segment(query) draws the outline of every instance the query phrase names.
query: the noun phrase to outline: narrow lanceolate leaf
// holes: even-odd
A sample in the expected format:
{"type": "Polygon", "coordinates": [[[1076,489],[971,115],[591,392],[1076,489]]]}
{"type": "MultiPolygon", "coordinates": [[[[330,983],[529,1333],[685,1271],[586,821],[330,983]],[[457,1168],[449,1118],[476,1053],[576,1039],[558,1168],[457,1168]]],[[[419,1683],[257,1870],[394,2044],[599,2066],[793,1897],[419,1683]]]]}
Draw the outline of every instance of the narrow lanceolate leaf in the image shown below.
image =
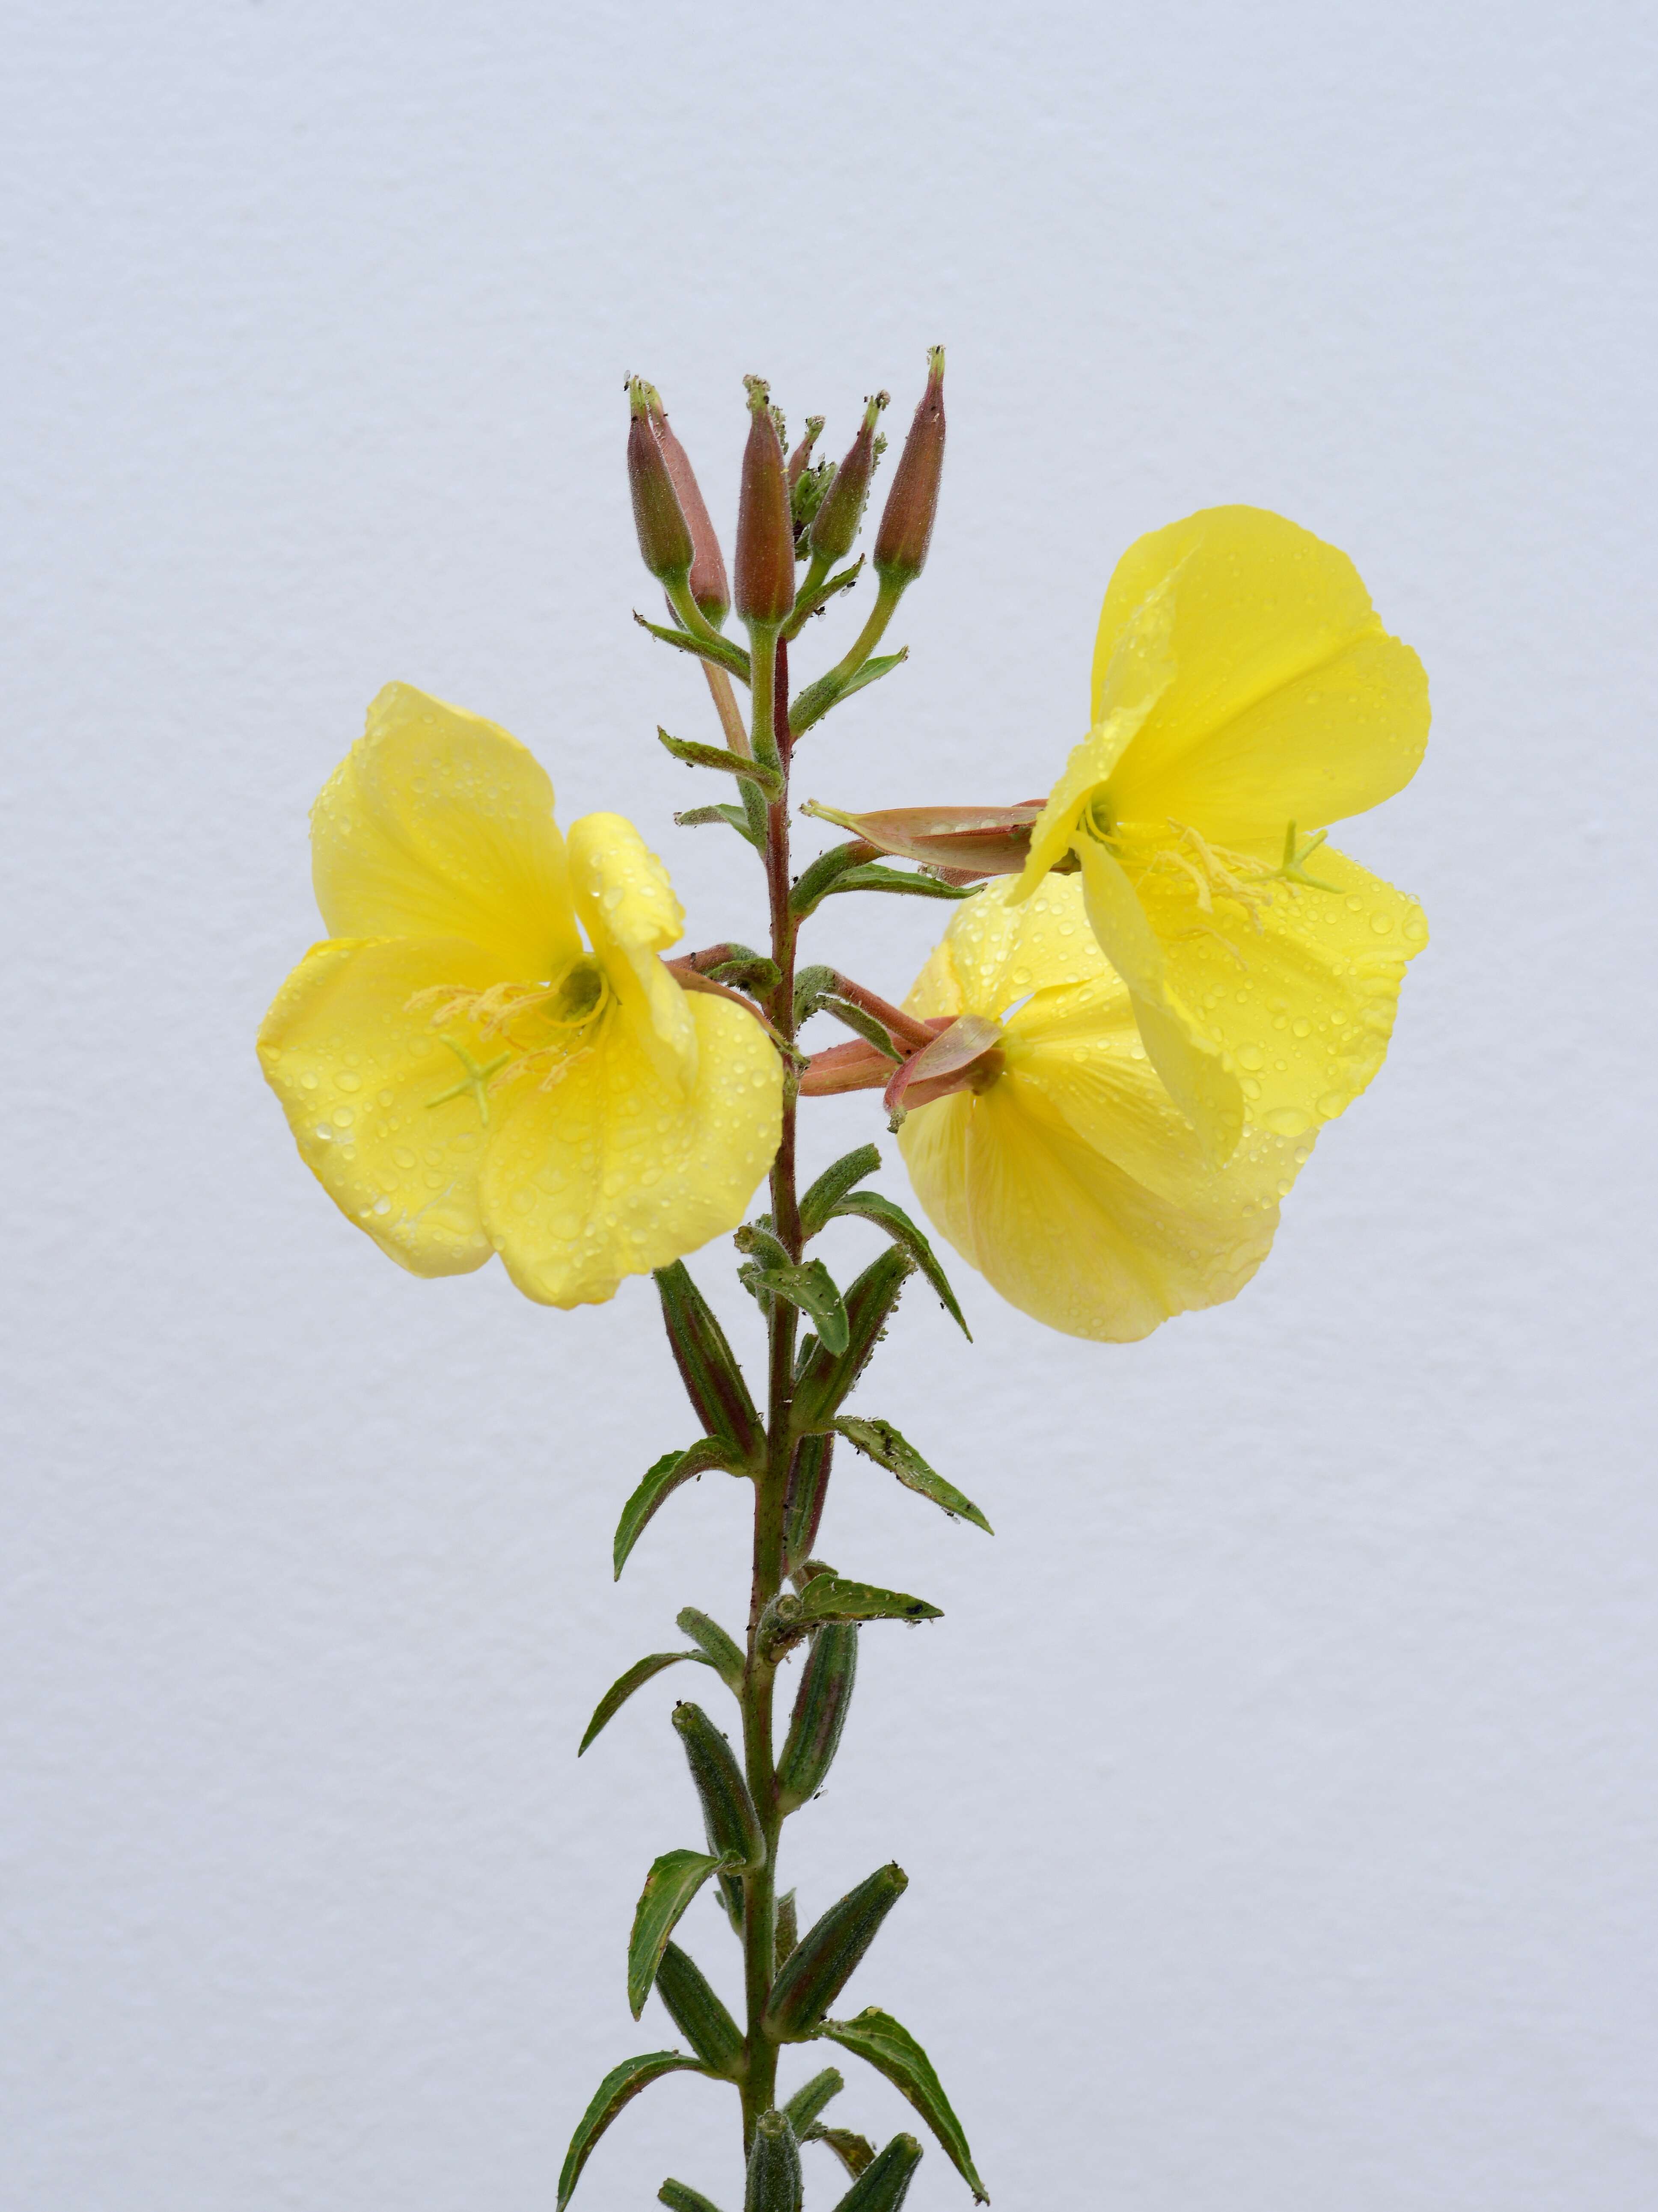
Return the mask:
{"type": "MultiPolygon", "coordinates": [[[[679,1921],[704,1884],[722,1864],[716,1856],[682,1850],[662,1855],[652,1865],[637,1909],[629,1945],[627,1994],[633,2017],[639,2018],[654,1982],[661,1955],[679,1921]]],[[[701,2061],[683,2061],[700,2067],[701,2061]]]]}
{"type": "Polygon", "coordinates": [[[658,2202],[669,2208],[669,2212],[719,2212],[719,2209],[703,2194],[672,2179],[665,2181],[659,2191],[658,2202]]]}
{"type": "Polygon", "coordinates": [[[795,1701],[788,1737],[777,1766],[777,1800],[783,1811],[792,1811],[814,1796],[823,1784],[839,1745],[856,1678],[858,1627],[850,1624],[834,1624],[819,1629],[807,1660],[795,1701]]]}
{"type": "Polygon", "coordinates": [[[912,2136],[906,2134],[893,2137],[864,2170],[834,2209],[834,2212],[899,2212],[923,2155],[921,2144],[912,2136]]]}
{"type": "Polygon", "coordinates": [[[728,1741],[701,1708],[687,1701],[675,1705],[672,1722],[681,1740],[703,1811],[709,1848],[731,1873],[753,1869],[764,1863],[766,1850],[765,1834],[743,1774],[728,1741]]]}
{"type": "Polygon", "coordinates": [[[836,970],[832,967],[814,964],[801,968],[796,972],[795,986],[795,1025],[797,1030],[819,1010],[826,994],[832,990],[837,979],[836,970]]]}
{"type": "Polygon", "coordinates": [[[710,2073],[726,2080],[737,2080],[741,2071],[745,2049],[743,2035],[724,2004],[691,1957],[672,1941],[665,1948],[657,1970],[655,1987],[658,1994],[678,2027],[710,2073]]]}
{"type": "MultiPolygon", "coordinates": [[[[908,1252],[948,1312],[971,1341],[971,1334],[953,1291],[928,1239],[903,1209],[879,1192],[854,1191],[837,1198],[826,1218],[853,1217],[864,1219],[883,1231],[894,1243],[908,1252]]],[[[804,1229],[805,1208],[802,1205],[802,1225],[804,1229]]]]}
{"type": "Polygon", "coordinates": [[[579,1746],[577,1756],[581,1756],[608,1722],[638,1688],[668,1667],[681,1661],[691,1660],[710,1666],[713,1662],[701,1651],[674,1651],[652,1654],[640,1660],[613,1684],[599,1703],[579,1746]]]}
{"type": "Polygon", "coordinates": [[[893,1620],[917,1621],[942,1618],[942,1610],[918,1598],[831,1574],[820,1574],[808,1582],[795,1601],[799,1609],[794,1619],[807,1627],[823,1623],[893,1620]]]}
{"type": "Polygon", "coordinates": [[[848,1342],[845,1351],[837,1355],[820,1343],[798,1379],[795,1396],[795,1422],[801,1432],[812,1433],[829,1428],[874,1352],[895,1308],[905,1283],[915,1268],[910,1254],[895,1246],[882,1253],[853,1283],[843,1296],[848,1319],[848,1342]]]}
{"type": "Polygon", "coordinates": [[[557,2197],[558,2212],[562,2212],[572,2196],[582,2170],[597,2142],[625,2105],[653,2081],[669,2073],[684,2070],[705,2071],[698,2059],[677,2051],[647,2053],[625,2061],[605,2077],[578,2124],[570,2145],[560,2175],[557,2197]]]}
{"type": "Polygon", "coordinates": [[[785,1572],[792,1576],[810,1553],[815,1543],[826,1498],[834,1438],[830,1433],[802,1436],[795,1444],[785,1504],[785,1572]]]}
{"type": "Polygon", "coordinates": [[[706,1613],[692,1607],[684,1607],[676,1617],[676,1626],[698,1646],[702,1653],[733,1692],[741,1694],[745,1663],[743,1652],[734,1638],[706,1613]]]}
{"type": "Polygon", "coordinates": [[[805,1936],[775,1978],[762,2021],[765,2033],[779,2040],[803,2040],[815,2034],[828,2008],[860,1963],[889,1911],[907,1887],[907,1875],[894,1863],[880,1869],[831,1907],[805,1936]]]}
{"type": "Polygon", "coordinates": [[[705,1437],[686,1449],[666,1454],[652,1466],[623,1508],[613,1542],[614,1577],[619,1579],[626,1560],[642,1533],[666,1500],[686,1482],[714,1468],[729,1468],[734,1454],[731,1445],[721,1438],[705,1437]]]}
{"type": "Polygon", "coordinates": [[[739,1249],[753,1255],[738,1271],[746,1286],[764,1303],[781,1297],[812,1319],[821,1341],[832,1352],[844,1352],[848,1342],[848,1318],[837,1285],[822,1261],[794,1263],[776,1237],[751,1224],[738,1232],[735,1241],[739,1249]]]}
{"type": "Polygon", "coordinates": [[[722,823],[734,830],[758,849],[763,841],[757,839],[743,807],[728,804],[717,804],[676,813],[674,817],[677,826],[701,826],[722,823]]]}
{"type": "Polygon", "coordinates": [[[783,2109],[797,2136],[802,2141],[826,2106],[844,2087],[844,2078],[837,2068],[829,2067],[816,2074],[789,2099],[783,2109]]]}
{"type": "Polygon", "coordinates": [[[789,897],[790,910],[798,919],[809,915],[843,874],[851,868],[868,864],[872,857],[872,848],[859,840],[831,848],[808,863],[791,888],[789,897]]]}
{"type": "Polygon", "coordinates": [[[856,1186],[880,1170],[882,1157],[875,1145],[866,1143],[837,1160],[814,1182],[799,1200],[799,1213],[802,1234],[808,1240],[820,1231],[856,1186]]]}
{"type": "Polygon", "coordinates": [[[728,1442],[736,1449],[733,1466],[758,1467],[764,1449],[764,1431],[748,1389],[720,1325],[680,1261],[655,1273],[668,1338],[690,1400],[709,1437],[728,1442]]]}
{"type": "Polygon", "coordinates": [[[925,898],[959,901],[972,896],[977,887],[948,884],[930,875],[911,873],[873,861],[845,870],[828,886],[825,895],[856,892],[879,892],[917,896],[925,898]]]}
{"type": "Polygon", "coordinates": [[[716,634],[706,638],[683,630],[667,628],[651,622],[635,611],[634,621],[655,637],[675,647],[724,667],[745,683],[750,682],[749,656],[735,645],[716,634]]]}
{"type": "Polygon", "coordinates": [[[817,2124],[810,2128],[802,2140],[822,2142],[836,2154],[850,2175],[855,2179],[862,2174],[873,2161],[875,2155],[874,2147],[867,2139],[853,2131],[817,2124]]]}
{"type": "Polygon", "coordinates": [[[907,659],[907,647],[893,654],[870,657],[851,677],[841,678],[825,676],[806,688],[790,710],[790,730],[798,736],[846,697],[883,678],[907,659]]]}
{"type": "Polygon", "coordinates": [[[923,2051],[899,2021],[871,2007],[850,2021],[825,2021],[819,2033],[870,2064],[905,2096],[923,2118],[979,2202],[990,2202],[972,2162],[966,2136],[923,2051]]]}
{"type": "Polygon", "coordinates": [[[797,2142],[785,2114],[774,2109],[761,2114],[756,2123],[747,2166],[745,2212],[802,2212],[802,2183],[797,2142]]]}
{"type": "Polygon", "coordinates": [[[940,1506],[946,1513],[968,1520],[987,1533],[994,1533],[978,1507],[933,1470],[891,1424],[873,1419],[842,1415],[834,1423],[836,1431],[848,1439],[858,1450],[897,1476],[899,1482],[940,1506]]]}
{"type": "Polygon", "coordinates": [[[776,798],[781,790],[781,780],[777,771],[750,757],[703,744],[675,738],[659,726],[657,735],[664,748],[678,760],[691,766],[725,770],[758,786],[770,798],[776,798]]]}

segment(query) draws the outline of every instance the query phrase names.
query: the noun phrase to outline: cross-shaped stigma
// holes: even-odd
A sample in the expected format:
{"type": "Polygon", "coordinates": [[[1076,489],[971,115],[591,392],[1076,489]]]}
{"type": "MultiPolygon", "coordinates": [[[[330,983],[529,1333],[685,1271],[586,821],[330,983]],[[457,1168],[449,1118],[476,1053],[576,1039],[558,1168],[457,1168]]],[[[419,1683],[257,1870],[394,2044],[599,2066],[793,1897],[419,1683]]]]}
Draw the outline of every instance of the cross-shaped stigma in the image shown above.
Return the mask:
{"type": "Polygon", "coordinates": [[[487,1127],[490,1119],[487,1088],[489,1079],[513,1057],[510,1050],[503,1051],[488,1063],[479,1065],[465,1048],[446,1036],[441,1040],[458,1059],[464,1071],[460,1079],[447,1090],[425,1102],[428,1110],[470,1092],[477,1104],[482,1123],[487,1127]]]}

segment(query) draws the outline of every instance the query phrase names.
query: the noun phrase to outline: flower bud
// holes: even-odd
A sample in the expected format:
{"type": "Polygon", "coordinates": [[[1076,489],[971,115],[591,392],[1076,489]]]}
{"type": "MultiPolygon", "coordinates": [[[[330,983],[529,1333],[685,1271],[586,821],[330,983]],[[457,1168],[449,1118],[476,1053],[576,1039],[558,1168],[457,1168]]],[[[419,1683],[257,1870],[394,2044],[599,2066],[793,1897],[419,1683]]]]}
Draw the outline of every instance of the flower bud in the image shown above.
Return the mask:
{"type": "Polygon", "coordinates": [[[907,1886],[907,1878],[898,1866],[889,1863],[836,1903],[805,1936],[777,1976],[764,2014],[765,2033],[783,2041],[809,2039],[865,1954],[889,1911],[907,1886]]]}
{"type": "Polygon", "coordinates": [[[765,381],[753,376],[747,379],[752,421],[742,465],[735,569],[734,602],[738,614],[747,622],[767,627],[779,627],[792,609],[795,595],[795,549],[786,467],[765,381]]]}
{"type": "Polygon", "coordinates": [[[748,2162],[743,2212],[802,2212],[802,2179],[798,2148],[793,2130],[785,2114],[774,2109],[761,2114],[757,2120],[748,2162]]]}
{"type": "Polygon", "coordinates": [[[825,418],[821,416],[811,416],[807,419],[804,435],[789,457],[788,464],[788,481],[791,494],[798,483],[802,475],[810,460],[815,443],[824,427],[825,418]]]}
{"type": "Polygon", "coordinates": [[[889,395],[882,391],[869,400],[862,426],[817,509],[809,534],[810,550],[822,561],[832,562],[842,559],[854,544],[862,520],[875,459],[875,426],[881,411],[889,403],[889,395]]]}
{"type": "Polygon", "coordinates": [[[744,2056],[744,2039],[731,2014],[690,1956],[671,1940],[665,1948],[657,1971],[655,1988],[667,2011],[699,2058],[716,2074],[729,2081],[740,2076],[744,2056]]]}
{"type": "Polygon", "coordinates": [[[858,2178],[850,2190],[840,2199],[835,2212],[899,2212],[923,2153],[916,2137],[902,2133],[893,2138],[858,2178]]]}
{"type": "Polygon", "coordinates": [[[650,418],[651,389],[636,376],[628,384],[631,416],[627,443],[627,467],[635,520],[642,557],[648,570],[661,581],[682,580],[690,571],[693,556],[692,539],[666,459],[650,418]]]}
{"type": "Polygon", "coordinates": [[[813,1797],[822,1785],[838,1747],[856,1678],[859,1629],[856,1624],[832,1624],[819,1629],[808,1657],[795,1703],[789,1735],[776,1770],[779,1803],[784,1812],[792,1811],[813,1797]]]}
{"type": "Polygon", "coordinates": [[[687,454],[671,427],[655,388],[646,386],[649,418],[690,535],[693,550],[689,578],[692,599],[706,618],[717,628],[722,623],[730,606],[730,591],[722,552],[687,454]]]}
{"type": "Polygon", "coordinates": [[[944,349],[937,346],[929,351],[929,380],[900,456],[884,510],[874,553],[874,566],[880,580],[905,584],[920,574],[927,556],[936,514],[944,453],[946,424],[942,397],[944,349]]]}
{"type": "Polygon", "coordinates": [[[674,1707],[673,1723],[684,1745],[693,1782],[701,1802],[710,1853],[737,1859],[750,1869],[762,1865],[767,1854],[765,1836],[744,1777],[728,1741],[698,1705],[686,1700],[674,1707]]]}

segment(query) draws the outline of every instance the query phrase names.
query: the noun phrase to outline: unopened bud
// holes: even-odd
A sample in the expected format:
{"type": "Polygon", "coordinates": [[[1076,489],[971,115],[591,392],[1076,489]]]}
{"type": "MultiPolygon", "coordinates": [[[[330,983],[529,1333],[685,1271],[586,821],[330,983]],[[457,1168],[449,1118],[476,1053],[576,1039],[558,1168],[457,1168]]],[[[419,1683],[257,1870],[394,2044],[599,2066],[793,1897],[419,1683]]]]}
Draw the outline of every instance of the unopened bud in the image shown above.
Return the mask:
{"type": "Polygon", "coordinates": [[[731,604],[727,570],[719,542],[686,452],[672,428],[655,391],[647,386],[649,416],[692,544],[689,583],[692,599],[704,617],[717,628],[722,623],[731,604]]]}
{"type": "Polygon", "coordinates": [[[893,476],[874,552],[874,564],[880,580],[906,583],[920,574],[927,556],[936,514],[944,453],[946,424],[942,397],[944,349],[939,346],[929,350],[929,379],[893,476]]]}
{"type": "Polygon", "coordinates": [[[752,1869],[763,1863],[767,1854],[765,1836],[744,1777],[728,1741],[700,1708],[687,1700],[674,1706],[672,1722],[684,1745],[694,1786],[701,1802],[710,1850],[716,1856],[734,1859],[752,1869]]]}
{"type": "Polygon", "coordinates": [[[771,627],[780,626],[793,607],[795,593],[795,549],[786,467],[765,381],[747,378],[752,420],[742,465],[735,568],[735,606],[745,622],[771,627]]]}
{"type": "Polygon", "coordinates": [[[893,2137],[858,2177],[852,2188],[841,2198],[835,2212],[899,2212],[923,2155],[921,2145],[912,2135],[902,2134],[893,2137]]]}
{"type": "Polygon", "coordinates": [[[771,2109],[758,2118],[747,2166],[744,2212],[801,2212],[802,2199],[802,2175],[795,2133],[784,2112],[771,2109]]]}
{"type": "Polygon", "coordinates": [[[628,384],[631,416],[627,443],[627,470],[641,555],[647,569],[661,582],[685,579],[691,568],[694,551],[692,536],[651,417],[653,390],[636,376],[628,384]]]}
{"type": "Polygon", "coordinates": [[[788,483],[792,492],[810,460],[816,441],[824,428],[825,417],[811,416],[807,419],[804,435],[789,457],[788,464],[788,483]]]}
{"type": "Polygon", "coordinates": [[[779,2040],[809,2039],[865,1954],[886,1917],[907,1886],[907,1877],[897,1865],[889,1863],[834,1905],[805,1936],[776,1977],[764,2016],[765,2033],[779,2040]]]}
{"type": "Polygon", "coordinates": [[[826,493],[813,521],[809,538],[812,553],[830,563],[844,557],[856,540],[876,458],[875,427],[881,411],[889,403],[889,395],[882,391],[869,400],[861,428],[826,493]]]}

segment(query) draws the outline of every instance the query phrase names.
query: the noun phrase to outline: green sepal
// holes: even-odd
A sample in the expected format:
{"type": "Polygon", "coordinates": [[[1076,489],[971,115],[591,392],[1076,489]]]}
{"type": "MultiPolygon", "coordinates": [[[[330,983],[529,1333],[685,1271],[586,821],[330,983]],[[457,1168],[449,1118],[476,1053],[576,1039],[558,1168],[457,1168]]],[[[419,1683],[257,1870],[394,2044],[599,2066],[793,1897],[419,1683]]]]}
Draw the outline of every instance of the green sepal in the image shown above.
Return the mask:
{"type": "Polygon", "coordinates": [[[654,1272],[671,1348],[692,1404],[708,1436],[729,1442],[735,1451],[734,1468],[757,1468],[762,1464],[765,1436],[751,1395],[719,1323],[680,1260],[654,1272]]]}
{"type": "MultiPolygon", "coordinates": [[[[903,1209],[880,1192],[853,1190],[836,1197],[822,1218],[856,1218],[871,1222],[907,1252],[970,1342],[972,1337],[953,1291],[928,1238],[903,1209]]],[[[802,1203],[802,1226],[805,1230],[806,1208],[802,1203]]]]}
{"type": "MultiPolygon", "coordinates": [[[[679,1921],[709,1877],[722,1869],[722,1861],[716,1856],[680,1849],[658,1856],[650,1869],[637,1905],[629,1942],[627,1984],[630,2008],[635,2020],[640,2017],[663,1952],[679,1921]]],[[[703,2070],[700,2060],[682,2062],[703,2070]]]]}
{"type": "Polygon", "coordinates": [[[733,1241],[739,1250],[752,1256],[737,1272],[744,1284],[765,1308],[768,1300],[783,1297],[814,1322],[820,1340],[832,1352],[844,1352],[848,1341],[848,1319],[839,1291],[827,1268],[820,1260],[795,1263],[776,1236],[751,1224],[737,1231],[733,1241]]]}
{"type": "Polygon", "coordinates": [[[681,629],[665,627],[651,622],[635,611],[634,621],[655,637],[679,649],[723,666],[746,684],[752,681],[748,655],[731,641],[715,635],[704,639],[681,629]]]}
{"type": "Polygon", "coordinates": [[[799,1935],[795,1891],[792,1888],[776,1899],[774,1915],[773,1974],[779,1969],[797,1945],[799,1935]]]}
{"type": "Polygon", "coordinates": [[[734,1693],[741,1694],[743,1685],[745,1662],[743,1651],[733,1638],[707,1614],[692,1607],[684,1607],[676,1617],[676,1626],[699,1647],[702,1653],[734,1693]]]}
{"type": "Polygon", "coordinates": [[[904,2133],[893,2138],[870,2162],[835,2207],[833,2212],[899,2212],[923,2155],[922,2147],[914,2136],[904,2133]]]}
{"type": "Polygon", "coordinates": [[[875,860],[847,868],[828,884],[822,896],[847,892],[877,892],[905,894],[929,898],[958,901],[972,896],[980,886],[974,884],[961,886],[947,884],[930,875],[911,873],[875,860]]]}
{"type": "Polygon", "coordinates": [[[902,1485],[934,1503],[949,1516],[964,1518],[990,1534],[994,1533],[980,1509],[935,1471],[891,1424],[880,1419],[844,1416],[837,1418],[833,1427],[866,1456],[894,1474],[902,1485]]]}
{"type": "Polygon", "coordinates": [[[664,1949],[655,1975],[655,1990],[674,2021],[711,2075],[734,2082],[741,2077],[745,2051],[744,2037],[727,2008],[687,1953],[671,1941],[664,1949]]]}
{"type": "Polygon", "coordinates": [[[799,2140],[802,2140],[829,2102],[844,2088],[844,2077],[837,2068],[829,2067],[812,2077],[787,2100],[783,2109],[799,2140]]]}
{"type": "Polygon", "coordinates": [[[669,2212],[720,2212],[709,2198],[686,2185],[671,2179],[664,2181],[658,2193],[658,2202],[669,2208],[669,2212]]]}
{"type": "Polygon", "coordinates": [[[674,2071],[706,2072],[700,2061],[678,2051],[650,2052],[625,2061],[605,2077],[577,2125],[564,2161],[558,2187],[557,2212],[563,2212],[574,2192],[582,2170],[597,2142],[625,2105],[651,2082],[674,2071]]]}
{"type": "Polygon", "coordinates": [[[703,1651],[679,1651],[648,1655],[626,1671],[600,1698],[577,1749],[578,1759],[634,1692],[667,1668],[681,1661],[691,1660],[707,1665],[714,1663],[703,1651]]]}
{"type": "Polygon", "coordinates": [[[855,840],[831,848],[810,861],[791,887],[789,902],[791,913],[800,919],[808,916],[848,870],[869,864],[871,849],[867,841],[855,840]]]}
{"type": "Polygon", "coordinates": [[[873,2161],[875,2155],[874,2146],[865,2138],[854,2131],[818,2124],[808,2129],[803,2141],[820,2142],[835,2152],[849,2174],[855,2179],[863,2172],[873,2161]]]}
{"type": "Polygon", "coordinates": [[[799,1200],[799,1216],[803,1237],[808,1240],[820,1231],[856,1186],[880,1170],[882,1159],[878,1146],[867,1142],[837,1160],[814,1181],[799,1200]]]}
{"type": "Polygon", "coordinates": [[[674,1707],[672,1723],[680,1738],[702,1808],[710,1851],[722,1862],[722,1870],[738,1873],[763,1865],[766,1853],[765,1836],[745,1778],[728,1739],[698,1705],[684,1700],[674,1707]]]}
{"type": "Polygon", "coordinates": [[[773,2108],[759,2116],[748,2155],[744,2212],[802,2212],[803,2186],[798,2148],[793,2129],[783,2113],[773,2108]]]}
{"type": "Polygon", "coordinates": [[[811,1552],[815,1542],[826,1497],[834,1439],[831,1433],[801,1437],[795,1447],[785,1504],[785,1572],[791,1577],[811,1552]]]}
{"type": "Polygon", "coordinates": [[[836,981],[836,969],[826,965],[813,964],[799,969],[795,976],[794,1020],[796,1031],[820,1009],[826,994],[832,991],[836,981]]]}
{"type": "Polygon", "coordinates": [[[677,739],[659,726],[656,735],[666,750],[686,765],[726,771],[757,786],[769,799],[781,794],[782,782],[778,771],[747,755],[696,742],[677,739]]]}
{"type": "Polygon", "coordinates": [[[856,1679],[858,1631],[856,1624],[835,1623],[819,1629],[806,1662],[794,1705],[789,1732],[776,1771],[779,1808],[791,1812],[814,1796],[826,1778],[838,1747],[856,1679]]]}
{"type": "Polygon", "coordinates": [[[923,2050],[899,2022],[875,2008],[869,2008],[850,2021],[824,2021],[819,2033],[869,2063],[904,2095],[930,2129],[978,2202],[989,2203],[989,2197],[973,2165],[966,2136],[923,2050]]]}
{"type": "Polygon", "coordinates": [[[646,1526],[666,1501],[682,1484],[716,1467],[737,1474],[747,1472],[741,1466],[732,1467],[733,1447],[722,1439],[705,1437],[689,1447],[667,1453],[653,1464],[623,1507],[613,1541],[613,1579],[619,1579],[625,1563],[646,1526]]]}
{"type": "Polygon", "coordinates": [[[873,656],[849,677],[838,678],[831,672],[804,689],[790,710],[790,728],[797,737],[847,697],[883,678],[908,659],[907,647],[893,654],[873,656]]]}
{"type": "Polygon", "coordinates": [[[722,823],[731,828],[758,850],[761,849],[764,840],[757,837],[743,808],[731,804],[716,804],[675,813],[674,818],[676,825],[684,827],[705,826],[722,823]]]}
{"type": "Polygon", "coordinates": [[[873,1353],[915,1265],[911,1255],[898,1246],[881,1253],[843,1294],[850,1328],[847,1349],[838,1356],[820,1344],[797,1380],[793,1418],[797,1430],[808,1434],[828,1429],[873,1353]]]}
{"type": "Polygon", "coordinates": [[[806,1934],[775,1978],[763,2015],[764,2033],[779,2041],[807,2040],[816,2033],[829,2008],[859,1965],[887,1914],[907,1887],[907,1877],[898,1865],[888,1863],[832,1905],[806,1934]]]}

